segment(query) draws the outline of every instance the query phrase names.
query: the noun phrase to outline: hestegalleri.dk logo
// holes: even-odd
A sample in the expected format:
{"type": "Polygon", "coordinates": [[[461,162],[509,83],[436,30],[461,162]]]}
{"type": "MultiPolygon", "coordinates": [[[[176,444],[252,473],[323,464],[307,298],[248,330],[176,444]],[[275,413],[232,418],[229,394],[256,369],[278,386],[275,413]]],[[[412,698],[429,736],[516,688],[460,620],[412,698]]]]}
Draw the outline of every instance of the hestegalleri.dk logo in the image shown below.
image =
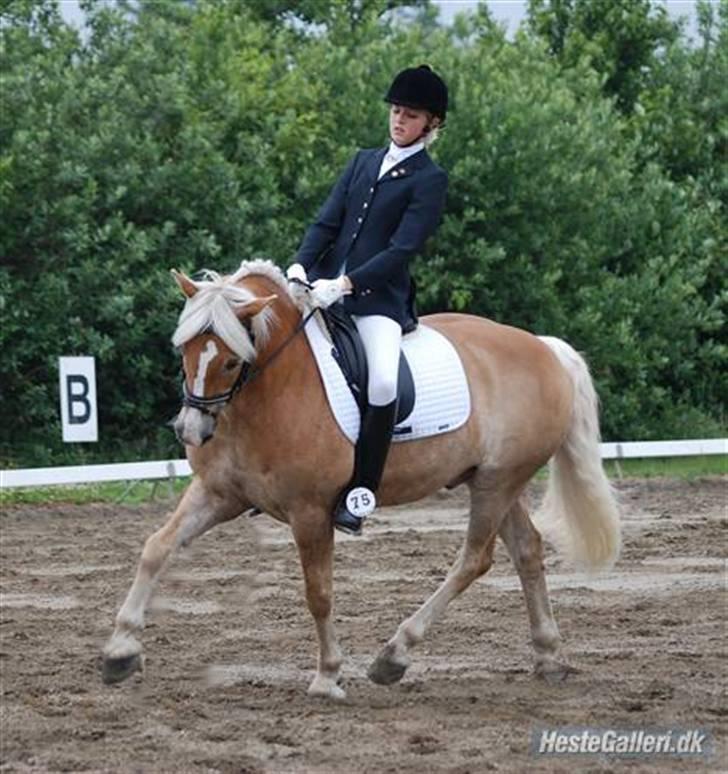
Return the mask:
{"type": "Polygon", "coordinates": [[[709,757],[713,750],[713,739],[711,733],[704,729],[671,728],[667,729],[628,729],[581,727],[536,728],[532,733],[531,744],[531,755],[605,755],[630,757],[635,756],[680,756],[709,757]]]}

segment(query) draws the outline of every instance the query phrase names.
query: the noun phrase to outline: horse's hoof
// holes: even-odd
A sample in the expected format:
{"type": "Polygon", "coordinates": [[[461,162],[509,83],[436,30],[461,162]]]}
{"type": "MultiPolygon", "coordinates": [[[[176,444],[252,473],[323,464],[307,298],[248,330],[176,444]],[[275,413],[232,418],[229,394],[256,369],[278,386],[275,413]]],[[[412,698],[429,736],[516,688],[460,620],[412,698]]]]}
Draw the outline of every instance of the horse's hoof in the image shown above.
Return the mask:
{"type": "Polygon", "coordinates": [[[143,671],[143,658],[141,654],[131,654],[133,655],[119,658],[111,658],[107,657],[103,659],[102,668],[102,679],[105,684],[113,684],[123,681],[137,671],[143,671]]]}
{"type": "Polygon", "coordinates": [[[344,689],[336,683],[333,679],[316,677],[309,687],[307,692],[309,697],[342,701],[346,699],[346,693],[344,689]]]}
{"type": "Polygon", "coordinates": [[[578,672],[578,670],[564,663],[554,661],[550,662],[537,664],[535,668],[535,673],[536,677],[543,680],[552,685],[560,684],[566,681],[569,676],[578,672]]]}
{"type": "Polygon", "coordinates": [[[390,685],[402,679],[409,665],[409,662],[396,661],[393,659],[394,649],[392,646],[386,646],[371,665],[368,671],[368,676],[370,680],[377,684],[384,685],[390,685]]]}

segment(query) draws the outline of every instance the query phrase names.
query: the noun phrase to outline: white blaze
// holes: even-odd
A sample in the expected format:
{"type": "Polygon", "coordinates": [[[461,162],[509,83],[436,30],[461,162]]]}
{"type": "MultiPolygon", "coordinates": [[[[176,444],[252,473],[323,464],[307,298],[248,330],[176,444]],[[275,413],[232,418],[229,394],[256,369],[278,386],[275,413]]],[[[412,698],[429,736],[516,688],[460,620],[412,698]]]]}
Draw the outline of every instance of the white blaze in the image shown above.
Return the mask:
{"type": "Polygon", "coordinates": [[[205,379],[209,365],[218,353],[218,349],[214,341],[209,340],[204,350],[201,354],[198,361],[198,367],[193,386],[193,391],[196,396],[204,396],[205,379]]]}

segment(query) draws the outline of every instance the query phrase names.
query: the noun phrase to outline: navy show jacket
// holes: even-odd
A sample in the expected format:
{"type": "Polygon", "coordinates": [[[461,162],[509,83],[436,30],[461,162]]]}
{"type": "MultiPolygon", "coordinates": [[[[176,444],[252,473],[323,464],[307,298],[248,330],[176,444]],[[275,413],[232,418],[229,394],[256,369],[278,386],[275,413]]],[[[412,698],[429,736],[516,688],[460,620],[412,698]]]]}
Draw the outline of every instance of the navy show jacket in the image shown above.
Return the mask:
{"type": "Polygon", "coordinates": [[[355,291],[343,299],[346,310],[354,315],[384,315],[404,326],[411,317],[413,283],[408,268],[409,259],[421,250],[427,238],[433,234],[439,224],[444,206],[448,180],[446,173],[432,161],[424,149],[397,164],[378,180],[379,169],[388,148],[360,150],[349,163],[306,233],[295,260],[305,267],[311,281],[321,278],[334,278],[344,273],[350,278],[355,291]]]}

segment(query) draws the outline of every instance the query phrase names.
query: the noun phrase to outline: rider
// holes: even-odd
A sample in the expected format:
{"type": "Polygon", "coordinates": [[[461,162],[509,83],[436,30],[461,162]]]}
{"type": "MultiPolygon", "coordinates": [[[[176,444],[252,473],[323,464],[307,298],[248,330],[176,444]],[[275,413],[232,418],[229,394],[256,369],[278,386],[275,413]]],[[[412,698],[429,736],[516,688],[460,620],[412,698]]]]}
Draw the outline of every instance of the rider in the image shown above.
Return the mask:
{"type": "Polygon", "coordinates": [[[354,474],[335,506],[334,524],[340,530],[356,535],[361,534],[362,521],[375,507],[374,493],[380,482],[392,436],[396,414],[398,372],[402,331],[414,326],[414,286],[408,270],[409,259],[418,253],[439,224],[447,187],[447,174],[429,158],[426,147],[435,137],[446,116],[448,97],[447,85],[428,65],[403,70],[395,77],[384,99],[389,103],[389,148],[359,150],[349,163],[305,235],[292,266],[287,271],[288,280],[308,281],[307,271],[313,280],[313,304],[326,307],[342,299],[346,310],[352,315],[361,337],[368,361],[368,406],[363,414],[359,438],[356,446],[354,474]]]}

